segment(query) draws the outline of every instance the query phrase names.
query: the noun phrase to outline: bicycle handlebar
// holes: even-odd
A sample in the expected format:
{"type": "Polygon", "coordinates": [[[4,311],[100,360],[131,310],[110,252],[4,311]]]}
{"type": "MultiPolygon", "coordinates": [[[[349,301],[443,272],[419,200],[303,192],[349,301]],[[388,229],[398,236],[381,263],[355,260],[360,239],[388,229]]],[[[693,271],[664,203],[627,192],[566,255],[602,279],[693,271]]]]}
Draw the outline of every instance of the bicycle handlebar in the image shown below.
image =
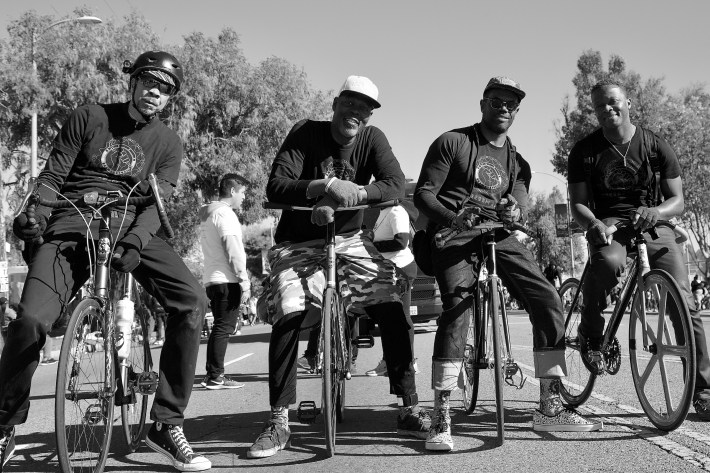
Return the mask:
{"type": "Polygon", "coordinates": [[[170,223],[161,198],[155,174],[151,173],[147,176],[147,180],[152,190],[152,194],[147,196],[125,197],[120,196],[114,197],[105,194],[101,194],[97,191],[88,192],[81,197],[75,200],[47,200],[40,198],[36,191],[37,184],[35,178],[30,180],[30,187],[24,199],[16,216],[18,216],[25,209],[28,204],[42,205],[54,209],[58,209],[74,207],[83,208],[89,208],[95,205],[125,206],[129,205],[138,206],[144,206],[156,203],[159,218],[168,239],[174,238],[174,231],[170,223]]]}
{"type": "MultiPolygon", "coordinates": [[[[666,227],[672,229],[676,236],[676,243],[683,243],[689,239],[689,234],[684,228],[669,221],[665,220],[658,220],[653,228],[660,227],[666,227]]],[[[634,224],[630,220],[626,220],[610,226],[609,226],[605,232],[608,237],[617,231],[623,228],[633,227],[634,224]]]]}
{"type": "MultiPolygon", "coordinates": [[[[371,208],[381,208],[392,207],[398,205],[400,201],[397,199],[382,202],[358,205],[349,207],[339,207],[335,209],[336,212],[345,211],[354,211],[371,208]]],[[[263,208],[268,209],[294,210],[295,211],[312,211],[315,207],[307,206],[301,206],[275,202],[263,202],[263,208]]]]}
{"type": "Polygon", "coordinates": [[[435,234],[434,238],[435,244],[440,250],[450,239],[464,231],[468,231],[481,230],[486,233],[499,229],[503,229],[511,231],[520,231],[532,237],[536,237],[536,232],[527,226],[515,222],[508,224],[501,222],[496,222],[488,221],[471,226],[471,228],[467,229],[447,228],[441,230],[435,234]]]}

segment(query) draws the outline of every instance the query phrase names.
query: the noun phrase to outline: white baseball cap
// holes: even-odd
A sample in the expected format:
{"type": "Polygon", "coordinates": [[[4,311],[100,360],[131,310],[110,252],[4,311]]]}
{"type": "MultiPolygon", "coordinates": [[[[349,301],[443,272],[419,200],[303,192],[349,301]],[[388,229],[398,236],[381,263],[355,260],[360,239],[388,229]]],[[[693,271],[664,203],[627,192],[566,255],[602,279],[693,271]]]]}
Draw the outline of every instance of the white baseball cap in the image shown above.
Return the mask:
{"type": "Polygon", "coordinates": [[[374,108],[379,108],[382,106],[378,101],[378,88],[369,78],[362,76],[351,75],[346,80],[340,90],[339,95],[345,92],[361,95],[368,99],[372,102],[374,108]]]}

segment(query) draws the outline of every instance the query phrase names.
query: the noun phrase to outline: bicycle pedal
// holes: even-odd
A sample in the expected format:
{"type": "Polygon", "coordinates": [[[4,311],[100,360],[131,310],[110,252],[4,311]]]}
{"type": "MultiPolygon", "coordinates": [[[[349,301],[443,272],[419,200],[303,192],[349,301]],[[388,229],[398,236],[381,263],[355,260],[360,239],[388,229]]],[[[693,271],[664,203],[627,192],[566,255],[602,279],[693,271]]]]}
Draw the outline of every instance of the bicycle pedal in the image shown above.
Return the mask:
{"type": "Polygon", "coordinates": [[[316,405],[314,401],[300,401],[297,411],[297,417],[299,422],[303,424],[311,424],[315,423],[315,419],[319,413],[319,410],[316,405]]]}
{"type": "Polygon", "coordinates": [[[371,348],[374,346],[375,340],[374,342],[374,337],[371,335],[368,335],[364,336],[359,336],[354,339],[354,345],[358,347],[359,348],[371,348]]]}
{"type": "Polygon", "coordinates": [[[153,371],[148,372],[143,372],[139,374],[136,382],[136,386],[139,393],[143,395],[150,395],[154,394],[157,390],[159,378],[157,373],[153,371]]]}
{"type": "Polygon", "coordinates": [[[98,424],[102,420],[104,416],[102,407],[98,404],[94,404],[89,406],[86,411],[84,415],[84,423],[88,425],[94,425],[98,424]]]}

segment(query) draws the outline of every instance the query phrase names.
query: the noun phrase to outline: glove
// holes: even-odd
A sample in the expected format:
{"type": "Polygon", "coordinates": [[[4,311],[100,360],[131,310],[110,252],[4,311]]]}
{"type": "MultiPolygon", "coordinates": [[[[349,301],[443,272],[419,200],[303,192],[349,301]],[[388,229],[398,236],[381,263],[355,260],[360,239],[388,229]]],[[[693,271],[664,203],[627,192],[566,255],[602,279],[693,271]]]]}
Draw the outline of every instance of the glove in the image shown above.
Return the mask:
{"type": "Polygon", "coordinates": [[[660,217],[660,213],[658,209],[654,207],[651,208],[642,206],[636,210],[632,216],[632,221],[634,224],[634,228],[644,231],[655,226],[658,221],[660,217]]]}
{"type": "Polygon", "coordinates": [[[120,272],[127,273],[135,270],[140,263],[140,252],[135,246],[128,244],[119,242],[116,247],[113,256],[111,264],[112,268],[120,272]]]}
{"type": "Polygon", "coordinates": [[[458,213],[453,222],[453,227],[459,230],[469,230],[475,225],[479,222],[479,217],[476,209],[468,208],[464,208],[458,213]]]}
{"type": "Polygon", "coordinates": [[[520,220],[521,216],[521,211],[516,199],[510,194],[508,194],[500,200],[496,206],[496,212],[501,221],[506,224],[514,223],[520,220]]]}
{"type": "Polygon", "coordinates": [[[339,206],[350,207],[357,205],[359,201],[359,186],[353,182],[342,180],[336,178],[328,188],[326,192],[339,206]]]}
{"type": "Polygon", "coordinates": [[[35,205],[28,205],[25,211],[19,214],[13,221],[13,234],[20,239],[26,242],[34,241],[38,241],[41,237],[45,230],[47,225],[47,217],[44,215],[35,211],[36,207],[35,205]]]}
{"type": "Polygon", "coordinates": [[[605,234],[608,228],[603,222],[595,218],[590,224],[587,230],[586,234],[586,238],[589,243],[594,246],[599,246],[608,245],[611,241],[612,237],[605,234]]]}
{"type": "Polygon", "coordinates": [[[334,220],[335,210],[338,206],[334,199],[328,196],[326,196],[319,201],[314,207],[311,214],[311,222],[319,226],[324,226],[334,220]]]}

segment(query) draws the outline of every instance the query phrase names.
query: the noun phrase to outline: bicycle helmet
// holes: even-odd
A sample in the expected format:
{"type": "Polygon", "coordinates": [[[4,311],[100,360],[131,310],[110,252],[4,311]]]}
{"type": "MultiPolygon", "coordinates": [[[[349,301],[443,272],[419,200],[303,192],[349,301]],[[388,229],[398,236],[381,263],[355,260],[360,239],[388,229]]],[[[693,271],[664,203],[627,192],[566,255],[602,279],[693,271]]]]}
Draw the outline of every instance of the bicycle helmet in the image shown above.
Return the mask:
{"type": "Polygon", "coordinates": [[[129,74],[132,78],[138,76],[141,72],[148,71],[159,71],[165,73],[171,77],[175,83],[175,93],[179,92],[183,79],[183,70],[179,61],[172,55],[163,51],[148,51],[139,55],[133,63],[127,60],[123,64],[123,72],[129,74]]]}

